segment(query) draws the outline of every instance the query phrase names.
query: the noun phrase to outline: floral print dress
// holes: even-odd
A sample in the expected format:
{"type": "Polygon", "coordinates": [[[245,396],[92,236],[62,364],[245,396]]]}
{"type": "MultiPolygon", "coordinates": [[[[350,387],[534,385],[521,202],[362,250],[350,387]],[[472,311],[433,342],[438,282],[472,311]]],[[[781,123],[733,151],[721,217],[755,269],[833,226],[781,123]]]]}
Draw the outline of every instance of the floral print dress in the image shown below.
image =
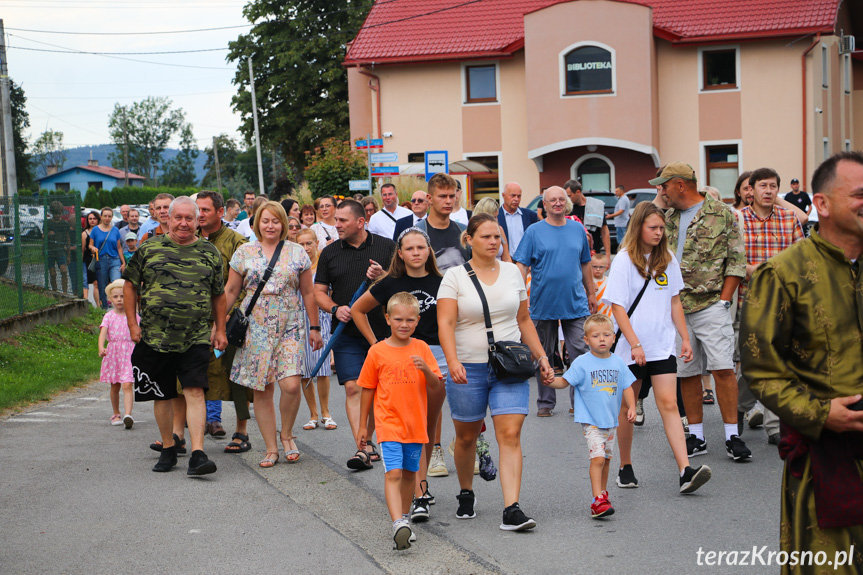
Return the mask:
{"type": "MultiPolygon", "coordinates": [[[[301,273],[311,267],[310,259],[303,248],[297,244],[285,241],[280,257],[251,314],[245,345],[237,351],[231,374],[231,380],[242,386],[261,391],[269,384],[289,376],[302,375],[306,334],[304,313],[299,290],[299,278],[301,273]]],[[[230,263],[231,268],[244,277],[243,285],[247,293],[240,309],[245,310],[264,274],[269,261],[265,256],[261,244],[256,242],[242,245],[235,252],[230,263]]]]}

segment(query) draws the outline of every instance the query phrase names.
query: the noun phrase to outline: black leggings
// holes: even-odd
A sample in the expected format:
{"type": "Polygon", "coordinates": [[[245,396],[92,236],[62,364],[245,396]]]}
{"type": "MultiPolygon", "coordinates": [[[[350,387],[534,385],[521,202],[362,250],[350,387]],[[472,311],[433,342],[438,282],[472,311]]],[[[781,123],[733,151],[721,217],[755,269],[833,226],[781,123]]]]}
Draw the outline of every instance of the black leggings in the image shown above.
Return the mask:
{"type": "MultiPolygon", "coordinates": [[[[685,417],[686,415],[681,392],[681,380],[678,376],[676,383],[677,404],[680,417],[685,417]]],[[[648,397],[651,387],[652,387],[650,377],[642,381],[641,387],[638,399],[642,400],[648,397]]]]}

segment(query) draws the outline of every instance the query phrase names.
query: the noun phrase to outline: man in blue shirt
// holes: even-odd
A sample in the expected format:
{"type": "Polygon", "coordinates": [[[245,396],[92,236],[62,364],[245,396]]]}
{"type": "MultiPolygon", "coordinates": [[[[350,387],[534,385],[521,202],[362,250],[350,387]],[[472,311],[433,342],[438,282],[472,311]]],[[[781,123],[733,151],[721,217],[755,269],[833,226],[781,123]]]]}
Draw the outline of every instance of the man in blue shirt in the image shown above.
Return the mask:
{"type": "MultiPolygon", "coordinates": [[[[586,317],[597,310],[594,284],[590,271],[591,253],[584,227],[578,222],[566,219],[566,193],[562,188],[555,186],[547,189],[542,202],[549,217],[527,229],[513,258],[525,278],[529,269],[531,273],[530,296],[530,312],[546,354],[551,357],[558,345],[558,324],[563,327],[565,343],[570,361],[588,351],[584,337],[583,324],[586,317]]],[[[538,382],[537,417],[551,417],[556,403],[556,391],[538,382]]]]}

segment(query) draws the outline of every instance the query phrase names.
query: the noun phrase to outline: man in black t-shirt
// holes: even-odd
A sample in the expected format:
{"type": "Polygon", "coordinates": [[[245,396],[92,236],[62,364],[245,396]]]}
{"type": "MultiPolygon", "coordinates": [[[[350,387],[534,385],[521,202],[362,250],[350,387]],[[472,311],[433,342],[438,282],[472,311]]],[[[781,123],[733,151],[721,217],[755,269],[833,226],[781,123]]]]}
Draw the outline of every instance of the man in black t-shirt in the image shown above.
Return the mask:
{"type": "MultiPolygon", "coordinates": [[[[588,198],[583,194],[581,185],[578,181],[573,179],[566,182],[564,188],[566,192],[573,204],[573,209],[569,215],[573,215],[579,218],[591,236],[592,240],[592,250],[597,253],[603,251],[607,254],[611,254],[610,247],[610,233],[604,215],[604,205],[601,201],[594,198],[590,198],[590,202],[598,202],[603,205],[600,212],[602,215],[601,221],[597,217],[589,218],[587,222],[585,216],[588,200],[588,198]]],[[[594,211],[599,211],[600,209],[597,203],[594,211]]]]}
{"type": "MultiPolygon", "coordinates": [[[[795,178],[791,180],[791,191],[787,192],[784,197],[785,200],[802,210],[808,215],[811,213],[812,207],[812,201],[807,192],[800,190],[799,180],[795,178]]],[[[809,225],[807,221],[803,226],[804,233],[808,236],[809,225]]]]}
{"type": "Polygon", "coordinates": [[[417,227],[427,233],[436,257],[438,268],[443,272],[452,267],[462,265],[470,259],[470,249],[461,245],[461,235],[467,227],[451,220],[450,215],[454,208],[457,196],[455,180],[447,174],[440,173],[433,176],[428,183],[428,190],[430,201],[430,208],[428,216],[423,220],[417,223],[417,227]]]}

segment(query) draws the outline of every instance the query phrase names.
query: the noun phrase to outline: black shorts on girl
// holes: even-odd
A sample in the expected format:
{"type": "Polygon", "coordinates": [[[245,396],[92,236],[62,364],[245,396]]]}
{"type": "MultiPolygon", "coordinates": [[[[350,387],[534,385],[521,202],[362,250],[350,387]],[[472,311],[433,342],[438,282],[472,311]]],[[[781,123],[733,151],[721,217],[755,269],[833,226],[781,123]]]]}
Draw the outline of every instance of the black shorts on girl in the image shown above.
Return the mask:
{"type": "Polygon", "coordinates": [[[639,380],[643,381],[647,379],[651,376],[655,376],[672,373],[676,374],[677,370],[677,363],[675,355],[671,355],[666,359],[646,362],[645,366],[640,366],[634,363],[629,366],[631,373],[639,380]]]}
{"type": "Polygon", "coordinates": [[[210,346],[206,344],[195,344],[183,352],[158,352],[142,341],[135,345],[131,358],[133,369],[135,402],[172,399],[178,397],[177,386],[178,379],[182,388],[201,388],[205,391],[209,388],[207,372],[210,356],[210,346]]]}

